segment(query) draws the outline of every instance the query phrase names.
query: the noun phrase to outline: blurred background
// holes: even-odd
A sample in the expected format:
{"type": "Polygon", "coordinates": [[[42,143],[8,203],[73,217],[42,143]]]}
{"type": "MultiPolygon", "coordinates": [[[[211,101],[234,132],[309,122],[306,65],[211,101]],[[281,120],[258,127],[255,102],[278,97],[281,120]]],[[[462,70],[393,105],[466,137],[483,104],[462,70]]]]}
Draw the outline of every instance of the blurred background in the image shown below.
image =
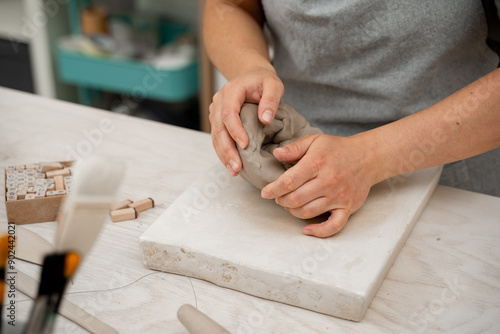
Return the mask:
{"type": "Polygon", "coordinates": [[[223,85],[225,79],[215,73],[200,44],[200,19],[203,1],[193,0],[0,0],[0,86],[6,87],[140,117],[198,130],[209,131],[208,109],[213,93],[223,85]]]}

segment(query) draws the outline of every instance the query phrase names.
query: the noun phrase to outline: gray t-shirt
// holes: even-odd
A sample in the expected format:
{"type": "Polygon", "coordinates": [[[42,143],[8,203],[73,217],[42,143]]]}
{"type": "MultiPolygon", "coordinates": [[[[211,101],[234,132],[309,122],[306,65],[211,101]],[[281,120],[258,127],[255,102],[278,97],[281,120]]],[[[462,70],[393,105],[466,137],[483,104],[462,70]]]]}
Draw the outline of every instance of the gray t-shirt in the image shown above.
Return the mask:
{"type": "MultiPolygon", "coordinates": [[[[498,56],[488,48],[485,41],[487,32],[485,16],[480,0],[346,0],[324,1],[284,0],[262,0],[267,24],[274,46],[274,65],[285,86],[285,95],[283,101],[291,105],[308,119],[313,126],[320,127],[325,133],[342,136],[347,136],[385,124],[419,111],[434,104],[496,68],[499,61],[498,56]]],[[[466,162],[457,163],[443,171],[442,183],[466,189],[488,193],[500,196],[500,150],[494,150],[475,167],[483,170],[471,171],[466,162]]]]}

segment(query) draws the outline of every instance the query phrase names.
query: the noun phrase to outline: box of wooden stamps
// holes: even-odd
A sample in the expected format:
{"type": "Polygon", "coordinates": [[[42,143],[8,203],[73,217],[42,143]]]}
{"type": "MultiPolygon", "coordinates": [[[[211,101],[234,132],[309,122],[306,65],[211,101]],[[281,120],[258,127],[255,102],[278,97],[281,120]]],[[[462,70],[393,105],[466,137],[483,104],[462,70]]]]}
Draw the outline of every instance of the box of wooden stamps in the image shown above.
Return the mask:
{"type": "Polygon", "coordinates": [[[71,193],[72,181],[72,176],[71,161],[64,161],[62,162],[43,162],[35,164],[8,166],[5,170],[5,198],[7,217],[8,222],[13,222],[17,224],[25,224],[51,221],[55,221],[61,204],[67,193],[71,193]]]}

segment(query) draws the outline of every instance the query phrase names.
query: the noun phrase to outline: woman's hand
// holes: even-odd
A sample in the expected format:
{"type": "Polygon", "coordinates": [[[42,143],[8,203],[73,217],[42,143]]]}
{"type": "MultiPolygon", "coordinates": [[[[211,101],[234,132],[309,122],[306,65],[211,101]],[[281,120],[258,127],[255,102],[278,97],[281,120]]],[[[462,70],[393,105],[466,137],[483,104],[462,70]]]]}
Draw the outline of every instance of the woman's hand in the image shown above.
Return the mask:
{"type": "Polygon", "coordinates": [[[270,124],[274,118],[284,93],[284,87],[273,68],[270,65],[269,68],[259,68],[248,71],[236,77],[224,85],[222,89],[213,96],[213,103],[209,106],[210,113],[211,133],[213,145],[220,160],[224,165],[232,176],[238,175],[242,165],[241,160],[236,148],[235,143],[244,149],[248,144],[248,136],[242,126],[239,114],[243,103],[247,102],[259,104],[258,111],[258,115],[261,122],[265,124],[270,124]]]}
{"type": "Polygon", "coordinates": [[[263,188],[261,193],[263,198],[276,199],[276,203],[286,208],[290,213],[299,218],[304,219],[312,218],[327,212],[331,214],[328,220],[320,224],[312,224],[305,227],[302,233],[319,237],[327,237],[337,233],[344,227],[350,215],[359,209],[365,201],[372,185],[377,182],[370,159],[372,159],[372,153],[365,143],[355,136],[346,138],[332,136],[324,135],[309,135],[281,148],[275,149],[273,153],[278,160],[288,163],[298,161],[296,165],[290,168],[274,182],[263,188]]]}

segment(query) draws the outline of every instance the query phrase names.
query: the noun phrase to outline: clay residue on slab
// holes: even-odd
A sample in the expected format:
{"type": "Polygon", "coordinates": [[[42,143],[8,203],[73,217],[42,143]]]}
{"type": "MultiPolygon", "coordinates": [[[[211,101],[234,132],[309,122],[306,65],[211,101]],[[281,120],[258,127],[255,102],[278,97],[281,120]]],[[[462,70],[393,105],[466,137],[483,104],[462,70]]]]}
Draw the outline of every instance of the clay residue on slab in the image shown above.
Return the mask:
{"type": "Polygon", "coordinates": [[[272,153],[275,148],[284,146],[308,134],[318,134],[323,132],[319,129],[311,126],[304,117],[297,112],[289,104],[281,103],[272,123],[268,125],[262,124],[258,118],[258,105],[255,104],[245,103],[242,107],[240,114],[241,122],[249,137],[249,143],[246,149],[238,148],[239,153],[242,160],[242,169],[239,174],[247,181],[251,184],[260,189],[274,181],[288,169],[292,165],[285,164],[276,159],[272,153]]]}

